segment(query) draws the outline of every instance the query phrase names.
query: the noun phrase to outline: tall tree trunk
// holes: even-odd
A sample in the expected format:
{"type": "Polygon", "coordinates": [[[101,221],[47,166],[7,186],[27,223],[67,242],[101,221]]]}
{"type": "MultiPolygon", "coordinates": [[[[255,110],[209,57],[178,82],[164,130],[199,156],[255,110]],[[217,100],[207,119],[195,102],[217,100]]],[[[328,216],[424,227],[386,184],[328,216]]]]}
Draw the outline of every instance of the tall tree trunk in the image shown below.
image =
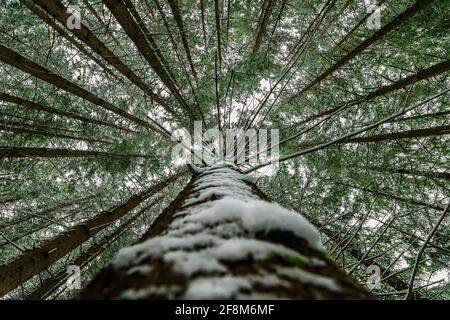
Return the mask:
{"type": "Polygon", "coordinates": [[[107,101],[78,86],[78,85],[58,75],[38,64],[30,60],[16,52],[0,44],[0,60],[25,72],[51,84],[57,87],[92,103],[120,116],[139,125],[158,131],[160,131],[152,125],[138,117],[127,112],[107,101]]]}
{"type": "Polygon", "coordinates": [[[28,109],[46,112],[52,114],[59,116],[73,119],[78,120],[82,122],[101,125],[129,132],[132,132],[132,130],[107,122],[77,114],[70,112],[63,111],[49,106],[37,103],[15,96],[13,96],[3,92],[0,92],[0,101],[8,102],[13,103],[19,106],[22,106],[28,109]]]}
{"type": "MultiPolygon", "coordinates": [[[[450,134],[450,125],[442,125],[444,126],[439,126],[427,128],[404,131],[395,132],[383,134],[369,136],[357,137],[352,137],[335,142],[337,145],[359,143],[363,143],[376,142],[397,140],[406,139],[419,138],[439,136],[446,135],[450,134]]],[[[309,148],[326,143],[326,141],[322,141],[318,142],[300,142],[298,145],[300,148],[305,149],[309,148]]]]}
{"type": "Polygon", "coordinates": [[[203,37],[205,49],[206,52],[208,46],[207,45],[206,27],[205,24],[205,12],[204,5],[203,1],[205,0],[200,0],[200,5],[201,17],[202,25],[203,37]]]}
{"type": "MultiPolygon", "coordinates": [[[[79,29],[75,28],[70,30],[79,40],[83,42],[91,49],[102,57],[107,62],[118,70],[123,75],[138,87],[151,97],[151,99],[163,107],[167,111],[173,115],[177,115],[174,109],[148,86],[103,43],[82,23],[79,29]]],[[[63,4],[58,0],[35,0],[34,3],[42,7],[45,11],[65,26],[68,18],[70,16],[63,4]]],[[[49,23],[45,15],[39,14],[40,13],[35,6],[32,1],[26,0],[21,1],[32,11],[43,19],[47,23],[49,23]]],[[[57,26],[55,23],[53,27],[57,26]]],[[[75,41],[70,41],[75,43],[75,41]]]]}
{"type": "Polygon", "coordinates": [[[270,203],[264,194],[232,165],[224,164],[201,169],[171,204],[158,218],[137,244],[121,250],[113,262],[96,277],[81,294],[82,299],[144,299],[167,298],[202,299],[280,298],[303,299],[336,299],[371,298],[370,294],[340,269],[334,263],[324,251],[318,231],[301,215],[283,208],[275,203],[270,203]]]}
{"type": "Polygon", "coordinates": [[[4,295],[43,270],[51,264],[63,257],[112,223],[116,221],[170,184],[178,179],[186,171],[181,171],[166,179],[154,184],[149,188],[139,193],[132,196],[126,201],[119,205],[108,210],[103,211],[94,217],[73,227],[33,249],[24,252],[12,261],[0,266],[0,296],[4,295]]]}
{"type": "Polygon", "coordinates": [[[222,65],[222,58],[221,39],[221,34],[220,15],[220,11],[219,2],[218,0],[214,0],[215,16],[216,33],[217,37],[217,44],[218,60],[219,70],[221,69],[222,65]]]}
{"type": "Polygon", "coordinates": [[[253,49],[253,53],[256,53],[260,47],[261,46],[261,42],[266,32],[266,29],[273,10],[275,4],[275,0],[268,0],[268,2],[264,9],[261,12],[260,20],[254,46],[253,49]]]}
{"type": "Polygon", "coordinates": [[[186,33],[187,33],[185,28],[184,25],[183,20],[178,4],[177,0],[168,0],[170,7],[178,28],[181,38],[183,46],[185,50],[187,59],[189,63],[192,73],[196,83],[198,82],[197,75],[192,58],[188,42],[186,33]]]}
{"type": "Polygon", "coordinates": [[[419,114],[415,116],[407,117],[400,118],[392,120],[391,122],[395,122],[408,121],[420,119],[429,118],[435,118],[444,117],[450,115],[450,111],[443,111],[441,112],[431,113],[423,114],[419,114]]]}
{"type": "Polygon", "coordinates": [[[384,96],[392,92],[396,91],[423,80],[425,80],[443,73],[450,71],[450,60],[446,60],[422,70],[413,75],[401,79],[391,84],[380,87],[368,93],[361,97],[336,105],[331,108],[314,115],[308,117],[296,123],[295,125],[303,124],[336,112],[342,109],[343,110],[353,106],[358,105],[364,102],[367,102],[379,97],[384,96]]]}
{"type": "Polygon", "coordinates": [[[55,148],[44,148],[22,147],[8,147],[0,146],[0,159],[7,158],[32,158],[36,157],[43,158],[68,157],[66,158],[79,157],[104,157],[127,158],[154,158],[154,155],[126,154],[120,154],[107,152],[87,150],[78,150],[55,148]]]}
{"type": "Polygon", "coordinates": [[[383,134],[370,136],[358,137],[351,138],[338,142],[339,144],[358,143],[375,142],[396,140],[426,137],[435,136],[446,135],[450,134],[450,125],[442,125],[444,126],[439,126],[428,128],[419,129],[404,131],[383,134]]]}
{"type": "Polygon", "coordinates": [[[367,48],[388,33],[407,21],[412,17],[425,8],[431,4],[435,0],[417,0],[416,3],[397,16],[387,24],[379,30],[374,33],[371,37],[366,39],[349,53],[324,72],[303,88],[296,94],[290,98],[290,102],[329,76],[346,64],[352,59],[356,56],[360,54],[367,48]]]}
{"type": "Polygon", "coordinates": [[[139,51],[143,56],[161,80],[188,114],[191,120],[196,120],[192,111],[192,110],[185,100],[167,71],[165,66],[160,61],[155,51],[157,49],[152,47],[150,42],[156,43],[151,35],[152,34],[145,34],[133,18],[125,4],[120,1],[104,0],[103,2],[114,16],[125,32],[134,43],[139,51]]]}
{"type": "Polygon", "coordinates": [[[5,124],[0,124],[0,131],[17,133],[18,134],[39,135],[58,138],[65,139],[80,141],[88,142],[89,143],[94,143],[111,144],[114,142],[99,139],[87,138],[88,137],[76,136],[68,135],[57,132],[50,132],[53,130],[50,128],[41,128],[40,130],[36,130],[27,128],[25,126],[32,127],[32,125],[27,123],[7,122],[5,120],[5,124]],[[19,124],[22,126],[15,126],[19,124]]]}
{"type": "MultiPolygon", "coordinates": [[[[101,239],[101,241],[90,246],[87,251],[78,256],[71,264],[82,267],[87,263],[88,263],[99,254],[108,246],[117,239],[132,225],[157,203],[163,199],[159,197],[143,208],[137,213],[126,221],[115,231],[101,239]]],[[[64,267],[55,274],[44,281],[27,296],[26,299],[37,300],[44,299],[55,287],[58,288],[58,284],[63,282],[67,275],[66,268],[64,267]]]]}

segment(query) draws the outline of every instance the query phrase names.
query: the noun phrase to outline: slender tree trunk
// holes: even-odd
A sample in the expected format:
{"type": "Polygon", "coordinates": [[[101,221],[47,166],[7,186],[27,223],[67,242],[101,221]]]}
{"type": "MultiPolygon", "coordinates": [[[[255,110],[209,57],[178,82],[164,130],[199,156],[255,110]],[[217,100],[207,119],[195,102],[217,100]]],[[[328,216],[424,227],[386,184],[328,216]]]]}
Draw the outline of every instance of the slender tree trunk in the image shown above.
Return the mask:
{"type": "MultiPolygon", "coordinates": [[[[159,197],[126,221],[116,230],[110,234],[101,239],[101,241],[90,246],[88,250],[75,259],[71,264],[82,267],[105,249],[105,247],[112,243],[135,222],[151,209],[157,202],[161,200],[161,197],[159,197]]],[[[66,268],[62,268],[57,274],[53,275],[44,281],[32,292],[28,295],[26,299],[38,300],[42,299],[67,276],[66,268]]]]}
{"type": "Polygon", "coordinates": [[[104,157],[127,158],[154,158],[154,155],[126,154],[121,154],[106,152],[86,150],[61,149],[59,148],[44,148],[22,147],[6,147],[0,146],[0,159],[5,158],[36,158],[34,157],[44,158],[67,157],[67,158],[80,157],[104,157]]]}
{"type": "Polygon", "coordinates": [[[270,17],[271,17],[275,2],[274,0],[268,0],[268,2],[264,9],[261,12],[260,22],[258,26],[258,29],[253,49],[253,53],[256,53],[260,47],[261,46],[261,42],[266,32],[267,26],[269,22],[270,17]]]}
{"type": "Polygon", "coordinates": [[[207,37],[206,33],[205,16],[205,10],[203,1],[205,0],[200,0],[200,6],[201,16],[202,28],[203,36],[205,51],[206,51],[208,46],[207,45],[207,37]]]}
{"type": "Polygon", "coordinates": [[[349,53],[303,88],[301,91],[290,98],[290,103],[297,97],[317,84],[332,74],[346,64],[352,59],[356,56],[360,54],[367,48],[385,35],[399,26],[403,23],[407,21],[412,17],[432,3],[435,0],[417,0],[415,4],[408,8],[403,12],[375,33],[369,38],[364,41],[349,53]]]}
{"type": "Polygon", "coordinates": [[[30,60],[16,52],[0,44],[0,60],[23,71],[51,84],[61,89],[73,94],[94,104],[101,107],[126,119],[139,125],[158,131],[160,131],[152,125],[138,117],[127,112],[101,98],[82,88],[76,84],[56,74],[36,63],[30,60]]]}
{"type": "Polygon", "coordinates": [[[56,115],[62,117],[69,118],[81,121],[85,123],[97,124],[129,132],[132,132],[132,130],[114,124],[91,118],[70,112],[68,112],[61,110],[45,105],[26,100],[16,96],[13,96],[3,92],[0,92],[0,101],[12,103],[33,110],[41,111],[56,115]]]}
{"type": "MultiPolygon", "coordinates": [[[[343,43],[346,42],[349,37],[353,35],[358,28],[365,22],[367,21],[367,19],[373,14],[368,12],[368,13],[365,14],[362,19],[358,21],[353,28],[350,29],[344,36],[336,45],[337,48],[342,48],[343,43]]],[[[385,0],[380,0],[376,5],[379,7],[387,1],[385,0]]]]}
{"type": "Polygon", "coordinates": [[[445,125],[443,126],[438,126],[429,128],[410,130],[370,136],[359,137],[351,138],[338,142],[338,144],[359,143],[375,142],[395,140],[417,138],[435,136],[446,135],[450,134],[450,125],[445,125]]]}
{"type": "Polygon", "coordinates": [[[121,1],[105,0],[102,2],[105,4],[129,37],[135,44],[138,49],[161,80],[188,114],[191,120],[195,120],[194,113],[181,94],[164,66],[159,59],[155,51],[157,49],[152,47],[149,41],[155,43],[150,34],[146,35],[135,21],[125,5],[121,1]]]}
{"type": "Polygon", "coordinates": [[[158,182],[149,188],[131,197],[126,201],[119,205],[108,210],[102,212],[92,218],[73,227],[33,249],[24,252],[13,260],[3,265],[0,265],[0,296],[4,295],[43,270],[51,264],[55,262],[89,239],[115,221],[116,221],[171,183],[177,180],[186,171],[181,171],[166,179],[158,182]]]}
{"type": "MultiPolygon", "coordinates": [[[[70,206],[82,204],[91,199],[98,196],[102,193],[98,193],[84,197],[72,200],[61,202],[54,206],[38,211],[37,214],[40,215],[51,216],[53,212],[62,210],[70,206]]],[[[3,221],[0,225],[0,230],[8,227],[17,225],[18,224],[29,220],[35,216],[28,215],[25,213],[24,217],[17,218],[10,221],[3,221]]],[[[1,246],[3,244],[0,244],[0,248],[1,246]]]]}
{"type": "Polygon", "coordinates": [[[174,84],[180,91],[180,87],[177,81],[177,77],[173,73],[169,65],[163,55],[151,33],[146,26],[144,19],[140,15],[138,11],[135,7],[131,0],[123,0],[126,6],[135,20],[138,24],[139,28],[141,28],[143,33],[147,39],[151,47],[154,51],[156,55],[167,72],[171,80],[174,84]]]}
{"type": "Polygon", "coordinates": [[[428,118],[435,118],[444,117],[450,115],[450,111],[443,111],[441,112],[432,113],[424,114],[420,114],[415,116],[399,118],[392,121],[390,122],[398,122],[414,120],[428,118]]]}
{"type": "Polygon", "coordinates": [[[393,83],[379,88],[366,94],[363,97],[348,101],[344,103],[335,106],[329,109],[299,121],[296,125],[300,125],[325,116],[333,113],[343,108],[347,108],[352,106],[361,104],[362,102],[366,102],[381,96],[383,96],[395,91],[406,87],[417,82],[431,78],[445,72],[450,71],[450,60],[446,60],[427,68],[422,70],[413,75],[403,78],[393,83]]]}
{"type": "Polygon", "coordinates": [[[265,59],[266,59],[272,46],[272,40],[274,36],[276,30],[278,26],[281,22],[283,13],[285,9],[287,2],[287,0],[283,0],[281,4],[281,7],[274,24],[270,33],[269,38],[267,42],[267,49],[265,55],[265,59]]]}
{"type": "MultiPolygon", "coordinates": [[[[129,80],[151,97],[151,99],[163,107],[167,111],[173,115],[177,114],[166,102],[147,85],[107,47],[82,23],[80,29],[75,28],[70,30],[78,39],[84,43],[91,49],[98,54],[129,80]]],[[[58,0],[36,0],[35,3],[43,8],[47,12],[65,26],[68,18],[69,14],[63,4],[58,0]]],[[[46,17],[41,15],[31,0],[22,0],[23,3],[31,10],[38,15],[48,23],[46,17]]]]}
{"type": "MultiPolygon", "coordinates": [[[[420,138],[437,136],[446,135],[450,134],[450,125],[446,125],[442,126],[439,126],[427,128],[404,131],[395,132],[377,135],[359,137],[355,137],[349,138],[336,142],[336,145],[341,145],[357,143],[362,143],[377,142],[397,140],[405,139],[420,138]]],[[[305,149],[326,143],[324,140],[319,142],[302,142],[297,145],[301,148],[305,149]]]]}
{"type": "Polygon", "coordinates": [[[176,22],[182,41],[183,46],[185,50],[188,61],[193,75],[196,83],[198,82],[197,75],[192,58],[187,38],[186,31],[185,27],[184,26],[183,20],[178,4],[177,0],[168,0],[171,10],[176,22]]]}
{"type": "Polygon", "coordinates": [[[50,132],[53,131],[49,128],[41,128],[38,130],[26,128],[26,126],[32,126],[29,124],[23,123],[20,127],[12,124],[15,124],[13,123],[9,122],[5,124],[0,124],[0,131],[17,133],[18,134],[39,135],[58,138],[79,141],[84,141],[90,143],[94,143],[111,144],[114,142],[98,139],[87,138],[85,137],[68,135],[56,132],[50,132]]]}
{"type": "Polygon", "coordinates": [[[82,299],[151,299],[160,298],[213,299],[230,298],[235,299],[256,298],[321,299],[370,299],[371,295],[350,277],[337,267],[324,251],[318,232],[310,223],[299,214],[283,208],[277,204],[269,202],[261,191],[233,166],[224,164],[206,168],[195,174],[187,186],[158,218],[138,243],[133,246],[122,249],[112,263],[100,273],[81,294],[82,299]]]}
{"type": "MultiPolygon", "coordinates": [[[[38,8],[35,4],[38,1],[24,0],[19,1],[39,17],[56,31],[57,31],[59,35],[63,37],[73,45],[84,54],[91,59],[101,67],[105,72],[107,74],[115,79],[120,82],[121,80],[113,71],[99,59],[97,58],[72,37],[62,28],[54,21],[42,10],[38,8]]],[[[50,0],[46,2],[49,3],[50,0]]]]}
{"type": "Polygon", "coordinates": [[[220,14],[219,0],[214,0],[215,16],[216,33],[217,39],[217,44],[218,60],[219,70],[221,69],[222,63],[221,34],[220,14]]]}

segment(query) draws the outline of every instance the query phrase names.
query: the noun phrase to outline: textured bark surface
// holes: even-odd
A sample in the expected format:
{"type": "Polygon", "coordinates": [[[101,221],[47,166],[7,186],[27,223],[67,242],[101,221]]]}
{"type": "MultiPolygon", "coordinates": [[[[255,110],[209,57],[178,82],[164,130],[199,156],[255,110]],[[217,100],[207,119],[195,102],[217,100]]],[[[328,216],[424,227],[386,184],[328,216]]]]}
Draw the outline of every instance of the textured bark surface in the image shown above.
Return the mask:
{"type": "Polygon", "coordinates": [[[221,299],[271,298],[292,299],[371,299],[371,295],[336,265],[322,249],[317,230],[299,214],[268,202],[266,197],[248,178],[229,165],[221,165],[198,172],[170,205],[166,208],[136,245],[121,250],[115,260],[94,279],[81,294],[81,299],[221,299]],[[319,243],[313,241],[316,235],[319,243]]]}
{"type": "Polygon", "coordinates": [[[266,32],[267,26],[269,22],[270,17],[271,17],[275,2],[274,0],[268,0],[268,2],[264,9],[261,11],[260,20],[258,25],[258,29],[253,49],[253,53],[256,53],[259,49],[261,45],[261,42],[266,32]]]}

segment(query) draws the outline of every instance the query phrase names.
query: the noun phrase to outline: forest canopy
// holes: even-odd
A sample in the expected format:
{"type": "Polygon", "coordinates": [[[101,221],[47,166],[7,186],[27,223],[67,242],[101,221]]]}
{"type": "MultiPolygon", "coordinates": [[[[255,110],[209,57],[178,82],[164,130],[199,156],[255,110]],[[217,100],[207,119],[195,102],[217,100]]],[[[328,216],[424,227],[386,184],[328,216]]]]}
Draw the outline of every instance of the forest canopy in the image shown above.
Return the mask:
{"type": "MultiPolygon", "coordinates": [[[[4,298],[73,299],[118,252],[139,239],[188,182],[192,173],[180,159],[173,159],[173,149],[179,142],[172,134],[184,130],[194,138],[194,123],[201,123],[203,128],[279,130],[275,171],[269,161],[239,164],[240,171],[247,173],[270,200],[304,215],[318,230],[327,251],[338,265],[380,299],[424,298],[450,299],[450,221],[448,216],[450,196],[450,94],[450,0],[257,0],[102,0],[1,0],[0,13],[0,268],[14,265],[19,259],[70,232],[78,232],[66,243],[68,252],[35,266],[8,290],[0,291],[4,298]],[[69,265],[80,265],[82,277],[81,287],[74,290],[67,286],[69,265]],[[80,229],[87,224],[96,230],[87,238],[80,229]],[[373,275],[378,272],[380,281],[373,285],[373,275]]],[[[200,148],[211,150],[207,140],[200,148]]]]}

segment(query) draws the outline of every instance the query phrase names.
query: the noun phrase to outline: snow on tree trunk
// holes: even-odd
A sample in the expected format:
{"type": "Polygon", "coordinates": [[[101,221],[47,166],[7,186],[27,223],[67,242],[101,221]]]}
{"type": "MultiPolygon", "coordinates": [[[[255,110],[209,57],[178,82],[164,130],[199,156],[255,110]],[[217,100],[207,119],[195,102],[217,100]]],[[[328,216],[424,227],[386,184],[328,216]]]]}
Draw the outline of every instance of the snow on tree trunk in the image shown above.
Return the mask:
{"type": "Polygon", "coordinates": [[[288,210],[275,203],[270,203],[264,194],[252,183],[250,178],[242,174],[233,165],[222,163],[203,169],[195,174],[191,181],[172,203],[158,218],[149,230],[137,244],[121,250],[111,264],[98,275],[80,295],[84,299],[230,299],[265,298],[314,299],[362,299],[371,298],[370,294],[340,269],[325,253],[318,231],[300,214],[288,210]]]}

